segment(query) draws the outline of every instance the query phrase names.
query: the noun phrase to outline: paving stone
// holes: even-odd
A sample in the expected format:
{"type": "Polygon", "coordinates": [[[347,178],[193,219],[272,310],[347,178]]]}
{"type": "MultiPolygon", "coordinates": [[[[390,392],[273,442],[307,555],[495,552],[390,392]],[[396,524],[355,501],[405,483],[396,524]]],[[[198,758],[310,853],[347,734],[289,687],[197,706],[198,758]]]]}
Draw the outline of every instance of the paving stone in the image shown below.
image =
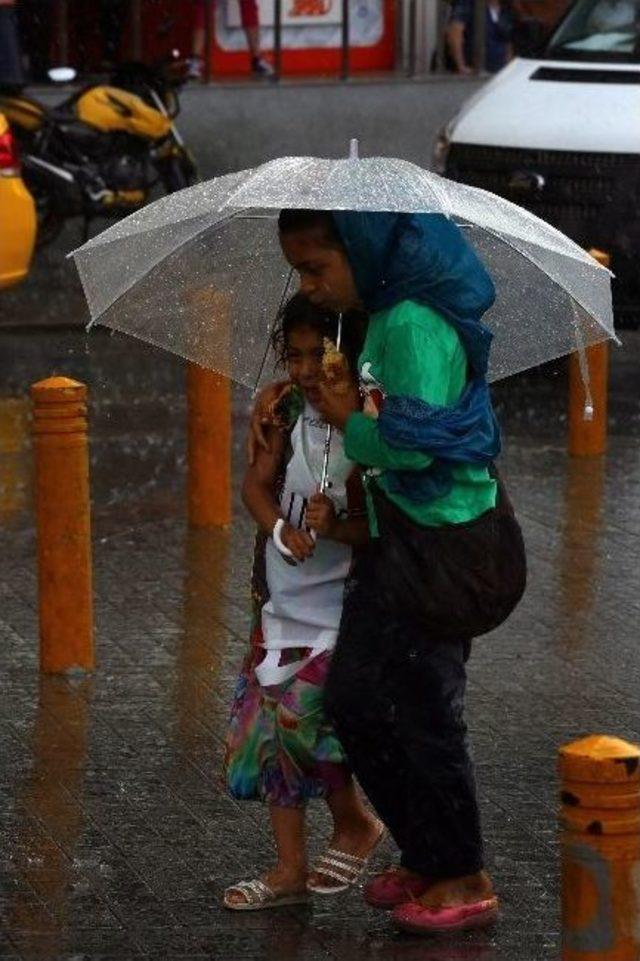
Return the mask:
{"type": "MultiPolygon", "coordinates": [[[[476,760],[488,859],[504,907],[501,922],[490,932],[434,941],[401,935],[391,929],[386,915],[365,907],[357,891],[307,908],[238,915],[221,909],[223,887],[260,869],[272,855],[267,820],[259,805],[237,803],[224,795],[219,768],[232,686],[246,642],[252,526],[242,510],[234,481],[234,521],[230,532],[188,532],[184,517],[185,446],[182,366],[176,359],[117,337],[96,336],[87,355],[82,334],[41,334],[9,337],[9,351],[0,352],[0,380],[25,387],[54,362],[59,372],[80,374],[91,386],[93,525],[98,668],[92,679],[39,678],[35,540],[28,500],[12,513],[0,513],[0,905],[0,959],[123,961],[142,957],[236,961],[549,961],[559,956],[559,877],[556,811],[555,753],[559,744],[596,730],[640,741],[637,562],[640,556],[640,398],[629,396],[629,364],[640,362],[640,336],[630,337],[630,354],[614,356],[611,402],[614,427],[608,455],[601,463],[569,462],[563,445],[564,373],[534,372],[499,386],[496,392],[507,428],[503,469],[522,520],[530,561],[529,590],[510,623],[476,644],[469,667],[468,719],[476,760]]],[[[234,391],[234,480],[240,480],[248,394],[234,391]]],[[[326,811],[317,803],[310,811],[310,847],[320,851],[330,828],[326,811]]],[[[380,865],[395,857],[389,841],[378,856],[380,865]]]]}

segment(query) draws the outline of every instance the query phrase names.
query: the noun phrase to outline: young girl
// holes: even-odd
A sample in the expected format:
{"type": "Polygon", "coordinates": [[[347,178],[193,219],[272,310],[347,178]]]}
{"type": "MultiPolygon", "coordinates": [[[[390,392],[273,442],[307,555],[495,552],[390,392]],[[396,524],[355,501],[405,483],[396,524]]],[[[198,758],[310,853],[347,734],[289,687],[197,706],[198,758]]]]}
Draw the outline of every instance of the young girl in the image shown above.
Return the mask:
{"type": "MultiPolygon", "coordinates": [[[[329,463],[330,497],[319,494],[327,427],[314,406],[320,398],[326,338],[335,339],[337,318],[297,295],[286,306],[273,343],[287,367],[290,383],[272,409],[268,449],[262,449],[243,480],[243,500],[259,527],[252,583],[255,613],[250,650],[241,672],[232,709],[225,764],[229,790],[237,799],[259,799],[268,802],[277,853],[277,865],[260,878],[237,883],[225,891],[224,906],[234,910],[252,910],[306,901],[309,890],[327,894],[340,892],[360,878],[383,827],[362,805],[340,745],[322,710],[323,690],[342,612],[344,582],[352,563],[353,548],[366,543],[368,535],[359,478],[356,467],[345,457],[341,434],[333,431],[329,463]],[[309,877],[307,871],[304,822],[306,802],[313,797],[326,797],[335,827],[329,848],[309,877]]],[[[357,326],[352,318],[343,343],[344,354],[352,364],[357,351],[357,326]]],[[[357,394],[352,375],[345,371],[346,381],[335,385],[337,390],[357,394]]]]}
{"type": "MultiPolygon", "coordinates": [[[[497,900],[484,867],[478,804],[463,715],[466,669],[472,638],[491,629],[507,617],[524,591],[525,563],[520,530],[490,468],[501,444],[486,381],[491,334],[480,319],[495,298],[492,280],[459,229],[442,215],[284,210],[279,219],[280,242],[286,257],[299,274],[302,292],[316,305],[333,310],[366,309],[369,314],[367,337],[359,361],[361,384],[367,398],[363,412],[351,397],[320,389],[316,405],[325,420],[343,432],[346,455],[364,468],[372,540],[356,561],[346,594],[339,637],[325,691],[325,704],[359,781],[401,850],[401,865],[374,878],[365,888],[365,898],[374,906],[392,908],[396,925],[415,932],[428,933],[489,924],[497,915],[497,900]]],[[[260,408],[258,404],[252,427],[259,442],[260,408]]]]}

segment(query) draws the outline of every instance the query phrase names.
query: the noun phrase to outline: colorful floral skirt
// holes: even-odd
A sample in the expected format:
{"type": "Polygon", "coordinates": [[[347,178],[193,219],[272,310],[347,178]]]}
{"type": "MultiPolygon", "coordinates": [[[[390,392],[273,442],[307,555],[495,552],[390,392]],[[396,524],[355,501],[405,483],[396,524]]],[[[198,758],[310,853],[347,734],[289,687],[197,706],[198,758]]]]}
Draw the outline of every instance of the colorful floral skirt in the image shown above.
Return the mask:
{"type": "MultiPolygon", "coordinates": [[[[351,776],[342,748],[323,711],[323,690],[331,659],[330,651],[319,655],[292,678],[280,685],[262,688],[255,677],[255,668],[264,655],[261,628],[256,626],[253,632],[251,649],[244,662],[237,682],[226,741],[225,772],[229,791],[236,799],[259,800],[282,807],[299,807],[311,798],[328,796],[331,792],[348,784],[351,776]]],[[[305,656],[305,650],[292,649],[282,652],[281,664],[305,656]]]]}

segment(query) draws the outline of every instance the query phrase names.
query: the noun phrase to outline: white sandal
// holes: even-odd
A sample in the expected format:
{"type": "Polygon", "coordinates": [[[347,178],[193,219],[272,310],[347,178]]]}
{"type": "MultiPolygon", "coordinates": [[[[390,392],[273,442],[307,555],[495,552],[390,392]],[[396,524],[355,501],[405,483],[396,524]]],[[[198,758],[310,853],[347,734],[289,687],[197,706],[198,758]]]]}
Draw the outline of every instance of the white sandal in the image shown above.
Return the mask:
{"type": "Polygon", "coordinates": [[[282,893],[275,892],[264,882],[259,879],[253,879],[246,881],[242,881],[227,888],[224,893],[223,903],[225,908],[236,911],[253,911],[290,905],[305,904],[309,902],[309,894],[305,891],[282,893]],[[240,893],[246,900],[238,902],[229,902],[227,896],[232,893],[240,893]]]}
{"type": "Polygon", "coordinates": [[[375,852],[386,833],[384,827],[366,857],[360,857],[343,852],[331,847],[320,857],[312,872],[341,882],[337,885],[324,885],[307,882],[307,890],[317,894],[330,895],[341,893],[353,886],[362,878],[375,852]]]}

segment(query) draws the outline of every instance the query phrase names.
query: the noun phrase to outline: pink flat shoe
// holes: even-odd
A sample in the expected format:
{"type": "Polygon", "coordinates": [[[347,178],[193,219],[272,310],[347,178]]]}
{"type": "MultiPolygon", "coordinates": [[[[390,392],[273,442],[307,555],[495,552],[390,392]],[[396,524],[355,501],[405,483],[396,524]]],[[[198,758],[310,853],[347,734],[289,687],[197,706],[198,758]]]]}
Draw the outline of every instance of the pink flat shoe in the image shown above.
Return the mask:
{"type": "Polygon", "coordinates": [[[382,909],[390,909],[422,896],[431,884],[428,880],[420,877],[411,878],[402,876],[396,868],[392,868],[378,874],[367,883],[364,888],[364,899],[371,906],[382,909]]]}
{"type": "Polygon", "coordinates": [[[396,907],[392,915],[392,921],[399,929],[419,934],[434,934],[464,929],[486,927],[498,918],[498,902],[496,897],[451,907],[435,909],[424,906],[417,901],[411,901],[396,907]]]}

